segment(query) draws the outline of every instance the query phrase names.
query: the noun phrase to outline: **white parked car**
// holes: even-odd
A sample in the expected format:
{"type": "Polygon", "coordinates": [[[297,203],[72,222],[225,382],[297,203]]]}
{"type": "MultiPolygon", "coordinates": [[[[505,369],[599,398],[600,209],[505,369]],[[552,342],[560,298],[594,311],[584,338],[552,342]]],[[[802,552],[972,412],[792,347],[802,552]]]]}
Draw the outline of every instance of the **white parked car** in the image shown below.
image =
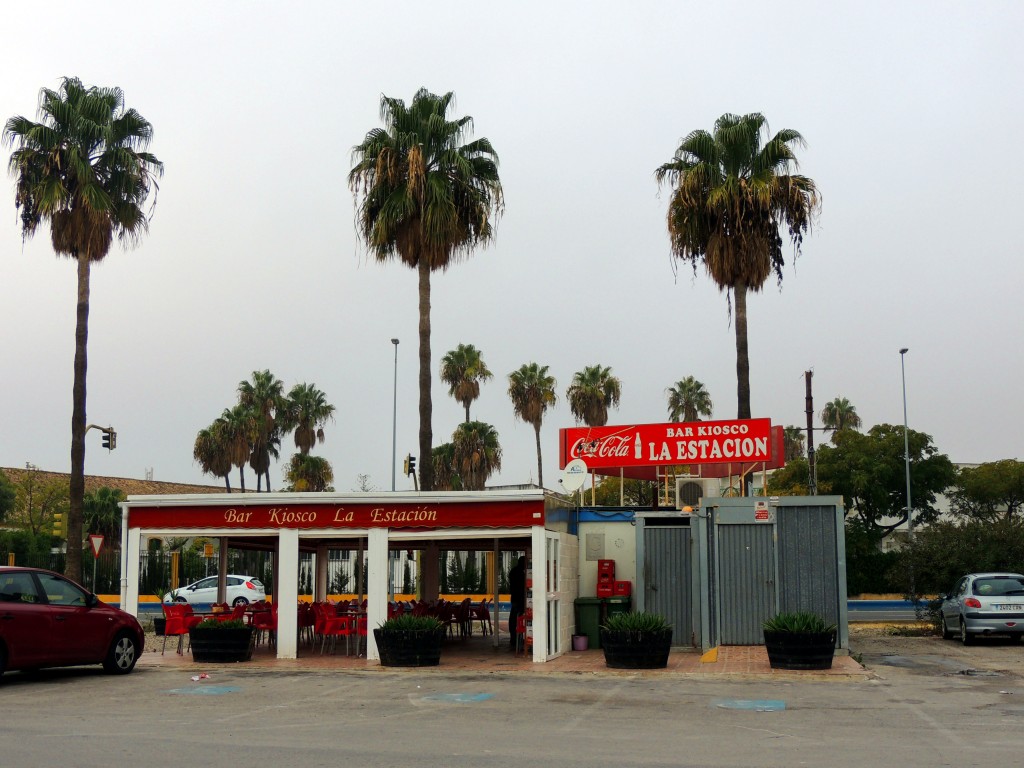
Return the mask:
{"type": "MultiPolygon", "coordinates": [[[[266,596],[263,583],[254,577],[241,575],[226,575],[226,602],[232,605],[246,604],[265,600],[266,596]]],[[[163,602],[177,601],[193,604],[217,602],[218,576],[212,576],[203,579],[164,595],[163,602]]]]}

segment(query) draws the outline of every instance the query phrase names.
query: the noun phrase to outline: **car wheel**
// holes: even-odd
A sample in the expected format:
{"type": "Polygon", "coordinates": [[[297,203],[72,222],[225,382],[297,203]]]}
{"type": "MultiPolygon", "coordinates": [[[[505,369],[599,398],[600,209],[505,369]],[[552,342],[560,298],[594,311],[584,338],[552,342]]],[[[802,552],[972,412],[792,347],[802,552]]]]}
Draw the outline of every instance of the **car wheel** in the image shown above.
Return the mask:
{"type": "Polygon", "coordinates": [[[0,678],[4,674],[6,667],[6,653],[4,647],[0,643],[0,678]]]}
{"type": "Polygon", "coordinates": [[[116,636],[103,663],[104,669],[110,674],[126,674],[132,671],[137,661],[139,652],[138,640],[128,633],[122,632],[116,636]]]}
{"type": "Polygon", "coordinates": [[[179,596],[175,597],[175,602],[180,603],[188,603],[187,598],[186,598],[182,596],[179,596]]]}
{"type": "Polygon", "coordinates": [[[243,605],[247,605],[249,602],[247,598],[240,596],[233,601],[233,605],[236,606],[243,605]]]}
{"type": "Polygon", "coordinates": [[[967,630],[965,622],[961,618],[960,625],[960,639],[963,645],[968,646],[974,644],[974,638],[967,630]]]}
{"type": "Polygon", "coordinates": [[[946,623],[944,616],[940,616],[941,636],[943,640],[951,640],[954,636],[954,632],[950,631],[946,623]]]}

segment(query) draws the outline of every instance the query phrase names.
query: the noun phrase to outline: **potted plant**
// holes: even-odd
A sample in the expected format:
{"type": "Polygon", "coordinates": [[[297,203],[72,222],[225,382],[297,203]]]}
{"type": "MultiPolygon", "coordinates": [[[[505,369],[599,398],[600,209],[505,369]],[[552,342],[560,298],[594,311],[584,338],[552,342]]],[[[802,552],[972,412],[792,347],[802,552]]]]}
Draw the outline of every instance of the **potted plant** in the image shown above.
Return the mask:
{"type": "Polygon", "coordinates": [[[382,666],[439,666],[442,641],[445,635],[445,624],[436,618],[428,616],[417,616],[406,614],[388,619],[373,630],[382,666]]]}
{"type": "Polygon", "coordinates": [[[247,661],[251,659],[255,642],[255,628],[238,619],[224,620],[209,617],[188,630],[192,655],[195,661],[208,662],[232,662],[247,661]]]}
{"type": "Polygon", "coordinates": [[[838,628],[814,612],[782,612],[762,624],[766,648],[771,668],[778,669],[817,670],[831,669],[838,628]]]}
{"type": "Polygon", "coordinates": [[[599,629],[601,643],[607,667],[629,669],[654,669],[667,667],[673,632],[672,628],[661,615],[642,611],[611,614],[599,629]]]}

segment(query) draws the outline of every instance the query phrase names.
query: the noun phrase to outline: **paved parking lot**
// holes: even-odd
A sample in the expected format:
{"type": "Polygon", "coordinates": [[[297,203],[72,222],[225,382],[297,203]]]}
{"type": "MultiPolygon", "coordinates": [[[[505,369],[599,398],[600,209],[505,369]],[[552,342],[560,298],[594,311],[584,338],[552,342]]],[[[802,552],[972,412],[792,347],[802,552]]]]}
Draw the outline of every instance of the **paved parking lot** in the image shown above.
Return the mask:
{"type": "Polygon", "coordinates": [[[434,671],[364,669],[278,670],[242,664],[210,671],[208,679],[192,680],[194,670],[178,665],[147,666],[124,678],[112,678],[90,669],[5,676],[0,688],[0,761],[5,768],[58,765],[107,766],[113,762],[160,767],[200,762],[211,768],[245,765],[468,766],[582,768],[629,768],[633,766],[779,766],[824,765],[834,768],[900,764],[901,768],[1017,765],[1024,746],[1024,646],[998,640],[969,648],[934,638],[890,636],[877,631],[871,634],[853,633],[852,650],[865,662],[865,675],[824,678],[572,673],[540,674],[530,671],[434,671]]]}

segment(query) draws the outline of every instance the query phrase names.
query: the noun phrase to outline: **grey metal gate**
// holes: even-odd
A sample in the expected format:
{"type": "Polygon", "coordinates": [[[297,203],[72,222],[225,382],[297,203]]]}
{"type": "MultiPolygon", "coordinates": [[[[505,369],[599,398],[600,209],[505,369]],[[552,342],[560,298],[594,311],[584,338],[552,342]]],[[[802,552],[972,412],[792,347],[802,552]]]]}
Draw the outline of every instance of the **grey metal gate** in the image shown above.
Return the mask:
{"type": "Polygon", "coordinates": [[[770,524],[722,524],[714,526],[717,537],[715,552],[716,556],[718,625],[720,631],[719,642],[724,645],[754,645],[763,643],[762,622],[775,614],[775,594],[776,564],[774,548],[774,526],[770,524]]]}
{"type": "Polygon", "coordinates": [[[675,526],[661,527],[649,523],[644,529],[644,598],[645,610],[663,615],[673,625],[673,646],[694,646],[692,616],[692,572],[691,529],[687,526],[675,526]]]}

